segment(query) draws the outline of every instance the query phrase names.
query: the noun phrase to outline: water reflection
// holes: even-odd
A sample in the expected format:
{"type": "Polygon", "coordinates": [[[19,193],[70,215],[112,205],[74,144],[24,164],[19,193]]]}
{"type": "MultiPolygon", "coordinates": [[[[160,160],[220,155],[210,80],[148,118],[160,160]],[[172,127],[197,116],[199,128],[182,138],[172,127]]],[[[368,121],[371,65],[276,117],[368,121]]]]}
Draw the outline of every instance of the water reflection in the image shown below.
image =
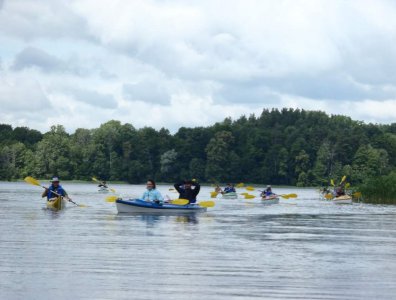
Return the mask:
{"type": "MultiPolygon", "coordinates": [[[[70,207],[63,211],[40,210],[45,205],[35,187],[12,183],[3,190],[0,182],[0,299],[191,299],[282,299],[394,299],[396,292],[396,207],[360,204],[345,206],[338,206],[318,200],[315,190],[279,189],[281,194],[298,193],[299,199],[281,200],[279,205],[263,206],[260,200],[228,199],[216,199],[216,206],[201,214],[175,215],[149,214],[118,214],[114,204],[106,202],[103,195],[98,195],[95,184],[67,184],[67,190],[76,202],[90,205],[86,208],[70,207]]],[[[140,193],[145,186],[113,185],[120,194],[140,193]]],[[[202,187],[199,201],[209,200],[211,187],[202,187]]],[[[158,186],[164,191],[170,187],[158,186]]]]}

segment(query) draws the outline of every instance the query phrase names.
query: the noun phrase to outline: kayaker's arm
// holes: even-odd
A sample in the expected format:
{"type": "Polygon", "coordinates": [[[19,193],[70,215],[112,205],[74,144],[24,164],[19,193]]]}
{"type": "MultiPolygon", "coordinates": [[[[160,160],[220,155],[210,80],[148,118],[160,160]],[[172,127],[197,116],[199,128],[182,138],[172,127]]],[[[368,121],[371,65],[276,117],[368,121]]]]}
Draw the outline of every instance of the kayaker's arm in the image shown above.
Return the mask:
{"type": "Polygon", "coordinates": [[[200,191],[200,185],[199,183],[195,181],[192,185],[195,186],[194,190],[193,190],[196,197],[200,191]]]}
{"type": "Polygon", "coordinates": [[[184,183],[185,182],[182,182],[174,184],[175,189],[180,193],[182,192],[182,188],[181,190],[180,185],[181,187],[184,183]]]}
{"type": "Polygon", "coordinates": [[[47,197],[48,193],[48,189],[46,187],[44,191],[42,194],[42,198],[47,197]]]}

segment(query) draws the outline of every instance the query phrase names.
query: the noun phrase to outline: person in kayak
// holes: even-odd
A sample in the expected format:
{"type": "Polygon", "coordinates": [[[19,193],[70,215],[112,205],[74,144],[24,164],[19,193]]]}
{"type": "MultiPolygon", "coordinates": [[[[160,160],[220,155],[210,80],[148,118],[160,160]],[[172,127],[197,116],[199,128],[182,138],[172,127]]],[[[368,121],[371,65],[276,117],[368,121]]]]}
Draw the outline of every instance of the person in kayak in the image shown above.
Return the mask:
{"type": "Polygon", "coordinates": [[[261,197],[269,197],[275,194],[272,191],[272,187],[269,185],[267,185],[267,187],[263,192],[262,190],[261,197]]]}
{"type": "Polygon", "coordinates": [[[60,195],[68,198],[68,194],[67,193],[59,183],[60,183],[59,178],[57,177],[53,177],[51,181],[51,184],[48,189],[47,187],[45,190],[42,194],[42,197],[47,197],[47,201],[52,201],[54,200],[60,195]]]}
{"type": "Polygon", "coordinates": [[[107,183],[106,185],[106,181],[101,181],[98,186],[99,187],[108,188],[107,183]]]}
{"type": "Polygon", "coordinates": [[[233,185],[234,184],[228,183],[226,187],[225,187],[223,192],[221,193],[224,194],[231,193],[235,193],[236,191],[233,185]]]}
{"type": "Polygon", "coordinates": [[[146,201],[153,202],[162,205],[164,200],[161,194],[156,188],[156,184],[154,180],[150,179],[148,179],[146,185],[146,190],[143,194],[142,199],[146,201]]]}
{"type": "Polygon", "coordinates": [[[189,203],[194,203],[196,202],[196,198],[198,194],[200,191],[200,185],[197,181],[193,180],[187,180],[174,184],[175,189],[179,192],[179,199],[185,199],[189,200],[189,203]],[[192,189],[192,186],[194,186],[194,189],[192,189]]]}

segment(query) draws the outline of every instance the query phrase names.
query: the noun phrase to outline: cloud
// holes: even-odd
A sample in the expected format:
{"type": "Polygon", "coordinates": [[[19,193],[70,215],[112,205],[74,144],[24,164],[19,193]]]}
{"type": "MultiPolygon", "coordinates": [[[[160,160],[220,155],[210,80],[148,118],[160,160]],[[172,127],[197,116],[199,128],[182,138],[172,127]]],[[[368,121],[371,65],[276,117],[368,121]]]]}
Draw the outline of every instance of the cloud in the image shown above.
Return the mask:
{"type": "Polygon", "coordinates": [[[377,122],[391,122],[396,116],[394,101],[396,93],[396,45],[393,40],[396,35],[396,4],[391,1],[363,1],[323,0],[243,1],[231,0],[227,2],[206,0],[185,2],[176,0],[164,1],[145,0],[129,1],[106,1],[86,0],[56,1],[0,0],[0,42],[3,46],[0,50],[1,105],[9,114],[8,120],[35,124],[41,128],[58,121],[67,122],[71,128],[102,123],[117,116],[121,121],[132,122],[136,126],[168,127],[209,125],[228,116],[237,117],[242,114],[260,113],[263,108],[286,107],[309,109],[321,109],[329,113],[347,114],[361,120],[373,120],[377,122]],[[55,118],[20,109],[34,104],[21,101],[32,92],[32,97],[45,106],[62,105],[64,114],[55,118]],[[4,94],[17,99],[14,103],[4,101],[4,94]],[[372,108],[376,105],[387,108],[386,112],[372,108]]]}
{"type": "Polygon", "coordinates": [[[40,85],[34,80],[24,77],[17,77],[15,78],[10,78],[0,79],[0,101],[3,113],[18,115],[20,113],[25,111],[34,112],[39,112],[51,108],[51,104],[40,85]]]}
{"type": "Polygon", "coordinates": [[[65,94],[70,95],[76,100],[90,105],[93,106],[106,109],[114,109],[118,106],[117,102],[113,96],[114,95],[100,93],[96,91],[89,90],[80,88],[71,88],[69,89],[64,91],[65,94]]]}
{"type": "Polygon", "coordinates": [[[61,60],[51,55],[40,49],[32,47],[27,47],[20,52],[16,57],[13,65],[13,69],[19,71],[17,70],[22,70],[26,68],[33,67],[37,67],[44,71],[50,72],[63,70],[65,67],[61,60]]]}
{"type": "Polygon", "coordinates": [[[89,33],[86,29],[86,25],[85,20],[73,12],[70,1],[58,1],[44,0],[40,1],[18,0],[2,1],[0,4],[4,3],[0,20],[0,28],[2,28],[2,34],[12,37],[22,39],[26,41],[33,41],[39,38],[46,38],[59,39],[63,37],[90,39],[89,33]]]}

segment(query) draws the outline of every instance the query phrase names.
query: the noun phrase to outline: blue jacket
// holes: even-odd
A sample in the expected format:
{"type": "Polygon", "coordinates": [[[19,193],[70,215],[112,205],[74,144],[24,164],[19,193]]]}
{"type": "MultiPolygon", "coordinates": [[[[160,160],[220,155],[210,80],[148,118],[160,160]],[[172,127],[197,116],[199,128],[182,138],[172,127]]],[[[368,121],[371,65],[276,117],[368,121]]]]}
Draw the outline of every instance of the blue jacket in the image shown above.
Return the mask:
{"type": "Polygon", "coordinates": [[[142,199],[144,200],[148,200],[152,201],[152,202],[157,200],[158,201],[163,202],[163,198],[161,194],[157,189],[153,189],[149,190],[147,189],[143,194],[142,199]]]}
{"type": "Polygon", "coordinates": [[[57,197],[57,195],[52,192],[55,192],[62,196],[66,196],[67,194],[66,192],[60,184],[56,189],[52,184],[48,189],[47,198],[48,201],[51,198],[57,197]]]}
{"type": "Polygon", "coordinates": [[[229,193],[234,192],[235,194],[236,191],[234,187],[230,187],[228,186],[224,188],[224,193],[229,193]]]}

